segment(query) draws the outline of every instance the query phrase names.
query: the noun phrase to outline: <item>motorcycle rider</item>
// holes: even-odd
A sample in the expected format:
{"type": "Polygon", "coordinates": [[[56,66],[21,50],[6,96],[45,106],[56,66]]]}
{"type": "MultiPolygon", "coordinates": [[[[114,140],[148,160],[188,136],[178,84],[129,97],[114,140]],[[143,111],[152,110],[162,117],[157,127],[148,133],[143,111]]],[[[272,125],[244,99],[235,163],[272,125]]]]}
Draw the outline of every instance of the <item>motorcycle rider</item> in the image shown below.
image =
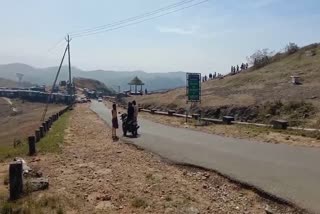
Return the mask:
{"type": "Polygon", "coordinates": [[[127,119],[128,123],[130,123],[134,122],[134,108],[131,102],[129,102],[128,105],[127,115],[127,119]]]}

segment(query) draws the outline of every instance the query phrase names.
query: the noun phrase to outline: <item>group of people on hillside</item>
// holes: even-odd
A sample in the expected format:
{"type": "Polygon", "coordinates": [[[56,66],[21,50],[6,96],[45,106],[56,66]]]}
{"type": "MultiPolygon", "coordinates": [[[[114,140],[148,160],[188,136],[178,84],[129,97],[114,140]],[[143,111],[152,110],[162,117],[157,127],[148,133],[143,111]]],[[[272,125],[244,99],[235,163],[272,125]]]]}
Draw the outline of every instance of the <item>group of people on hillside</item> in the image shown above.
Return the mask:
{"type": "Polygon", "coordinates": [[[247,70],[249,66],[248,63],[242,63],[240,67],[238,66],[240,65],[235,66],[231,66],[231,75],[233,75],[237,73],[240,73],[242,71],[247,70]]]}
{"type": "MultiPolygon", "coordinates": [[[[139,110],[138,106],[135,100],[133,101],[128,103],[127,114],[127,119],[128,121],[132,121],[133,123],[137,123],[137,119],[139,110]]],[[[119,127],[118,123],[118,119],[117,115],[118,115],[117,111],[117,107],[115,103],[113,103],[111,112],[112,116],[112,138],[113,140],[117,140],[119,139],[117,136],[116,131],[119,127]]]]}
{"type": "Polygon", "coordinates": [[[222,74],[214,72],[216,73],[212,74],[214,73],[209,73],[208,77],[207,75],[206,75],[202,77],[202,82],[206,82],[206,81],[215,79],[223,77],[222,76],[222,74]]]}

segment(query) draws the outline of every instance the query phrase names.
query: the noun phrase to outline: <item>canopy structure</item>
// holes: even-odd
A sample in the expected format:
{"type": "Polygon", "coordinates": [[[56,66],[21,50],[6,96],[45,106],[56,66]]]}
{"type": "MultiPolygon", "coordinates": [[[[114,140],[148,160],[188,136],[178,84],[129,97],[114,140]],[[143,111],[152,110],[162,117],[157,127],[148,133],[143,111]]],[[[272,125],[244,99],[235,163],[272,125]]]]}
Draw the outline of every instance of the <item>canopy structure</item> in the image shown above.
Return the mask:
{"type": "Polygon", "coordinates": [[[130,85],[130,92],[132,92],[132,86],[134,86],[134,93],[136,94],[140,93],[138,94],[142,94],[143,88],[144,83],[136,76],[135,78],[131,80],[128,84],[130,85]],[[140,90],[138,93],[137,87],[140,86],[140,90]]]}

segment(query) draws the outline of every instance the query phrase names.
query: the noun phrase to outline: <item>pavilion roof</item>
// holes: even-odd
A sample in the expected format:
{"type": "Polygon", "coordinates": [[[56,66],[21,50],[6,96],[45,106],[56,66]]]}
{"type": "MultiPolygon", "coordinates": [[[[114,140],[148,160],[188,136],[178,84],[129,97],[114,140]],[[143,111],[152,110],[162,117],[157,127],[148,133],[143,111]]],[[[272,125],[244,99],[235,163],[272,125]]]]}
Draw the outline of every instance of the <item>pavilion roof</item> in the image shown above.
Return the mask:
{"type": "Polygon", "coordinates": [[[137,76],[131,80],[128,84],[131,85],[144,85],[144,84],[137,76]]]}

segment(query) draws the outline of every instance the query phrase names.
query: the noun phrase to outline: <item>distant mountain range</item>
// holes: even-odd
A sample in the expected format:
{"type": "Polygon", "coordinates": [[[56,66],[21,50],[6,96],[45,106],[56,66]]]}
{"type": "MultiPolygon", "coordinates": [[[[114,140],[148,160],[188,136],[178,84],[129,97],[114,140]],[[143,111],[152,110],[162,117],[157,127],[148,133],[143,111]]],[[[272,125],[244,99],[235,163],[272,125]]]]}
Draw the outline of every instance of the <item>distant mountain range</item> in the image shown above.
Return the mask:
{"type": "MultiPolygon", "coordinates": [[[[169,89],[185,86],[185,80],[186,76],[185,72],[154,73],[148,73],[141,71],[110,71],[100,70],[86,71],[79,69],[75,67],[72,67],[72,73],[73,77],[80,77],[94,79],[98,80],[104,83],[109,87],[118,90],[118,86],[121,86],[121,91],[129,89],[128,83],[136,76],[137,76],[145,83],[145,87],[150,91],[158,90],[169,89]]],[[[52,84],[59,67],[37,68],[25,64],[17,63],[12,64],[8,64],[0,65],[0,77],[12,80],[17,80],[16,73],[20,73],[24,74],[23,81],[30,82],[36,84],[52,84]]],[[[59,80],[68,80],[68,66],[63,66],[61,72],[59,76],[59,80]]]]}

